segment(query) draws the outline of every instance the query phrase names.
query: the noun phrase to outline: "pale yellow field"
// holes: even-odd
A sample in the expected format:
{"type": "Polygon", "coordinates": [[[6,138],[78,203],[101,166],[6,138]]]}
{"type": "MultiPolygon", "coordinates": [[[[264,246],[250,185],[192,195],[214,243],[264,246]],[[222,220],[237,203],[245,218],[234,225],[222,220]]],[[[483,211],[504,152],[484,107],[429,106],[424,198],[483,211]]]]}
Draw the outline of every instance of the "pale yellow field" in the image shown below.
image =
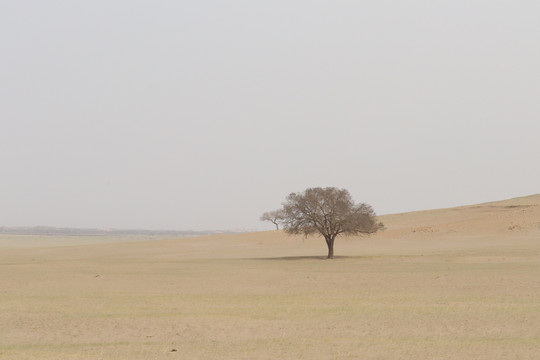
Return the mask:
{"type": "Polygon", "coordinates": [[[467,207],[382,216],[387,230],[373,237],[336,239],[335,260],[324,260],[327,245],[319,238],[289,237],[278,231],[174,240],[160,240],[69,246],[69,239],[0,237],[0,359],[392,359],[540,359],[540,195],[467,207]]]}

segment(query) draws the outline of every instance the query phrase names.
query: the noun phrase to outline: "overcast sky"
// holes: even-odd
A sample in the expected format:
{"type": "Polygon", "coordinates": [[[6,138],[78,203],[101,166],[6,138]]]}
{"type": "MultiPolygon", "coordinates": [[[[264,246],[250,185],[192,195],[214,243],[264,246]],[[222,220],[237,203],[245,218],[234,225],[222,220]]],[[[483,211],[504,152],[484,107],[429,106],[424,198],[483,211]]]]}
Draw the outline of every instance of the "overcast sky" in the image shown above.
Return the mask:
{"type": "Polygon", "coordinates": [[[5,0],[0,2],[0,226],[34,225],[160,229],[273,229],[273,225],[259,222],[260,213],[278,208],[288,194],[316,186],[334,186],[348,189],[355,200],[371,204],[379,214],[461,205],[540,193],[540,1],[532,0],[291,1],[181,1],[113,1],[5,0]]]}

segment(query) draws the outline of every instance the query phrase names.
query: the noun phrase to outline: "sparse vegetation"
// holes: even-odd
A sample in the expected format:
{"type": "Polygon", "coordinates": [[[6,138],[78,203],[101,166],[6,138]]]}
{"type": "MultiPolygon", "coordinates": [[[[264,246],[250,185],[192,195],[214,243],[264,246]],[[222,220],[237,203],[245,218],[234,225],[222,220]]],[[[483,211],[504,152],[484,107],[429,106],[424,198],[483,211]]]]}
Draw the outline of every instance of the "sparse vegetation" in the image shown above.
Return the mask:
{"type": "Polygon", "coordinates": [[[279,224],[284,218],[284,214],[282,210],[274,210],[276,211],[265,212],[260,218],[261,221],[268,221],[272,223],[276,226],[276,230],[279,230],[279,224]]]}

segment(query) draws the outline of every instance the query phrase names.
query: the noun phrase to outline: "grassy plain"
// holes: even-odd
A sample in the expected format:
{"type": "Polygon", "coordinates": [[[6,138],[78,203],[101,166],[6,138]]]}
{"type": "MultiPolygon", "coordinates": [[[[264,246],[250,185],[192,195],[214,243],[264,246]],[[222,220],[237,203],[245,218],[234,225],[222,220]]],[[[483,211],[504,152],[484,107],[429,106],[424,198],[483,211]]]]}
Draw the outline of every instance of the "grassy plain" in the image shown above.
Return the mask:
{"type": "Polygon", "coordinates": [[[539,359],[540,349],[540,199],[539,195],[474,206],[383,216],[387,230],[372,237],[358,238],[341,238],[336,241],[336,260],[324,260],[325,242],[319,238],[289,237],[278,231],[172,240],[138,241],[66,246],[53,239],[46,239],[31,247],[0,238],[0,359],[282,359],[539,359]]]}

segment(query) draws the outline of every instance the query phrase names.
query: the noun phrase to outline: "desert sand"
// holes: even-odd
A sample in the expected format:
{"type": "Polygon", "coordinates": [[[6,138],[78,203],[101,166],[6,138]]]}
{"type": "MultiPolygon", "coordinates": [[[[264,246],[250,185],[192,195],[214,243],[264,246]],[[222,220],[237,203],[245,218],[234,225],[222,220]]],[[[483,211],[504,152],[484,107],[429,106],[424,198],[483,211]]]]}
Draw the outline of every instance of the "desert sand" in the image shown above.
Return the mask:
{"type": "Polygon", "coordinates": [[[76,238],[0,236],[0,359],[395,359],[540,359],[540,194],[526,197],[471,206],[380,216],[387,230],[368,237],[337,238],[335,248],[336,260],[325,260],[326,246],[323,239],[295,237],[276,231],[170,240],[85,242],[76,238]]]}

